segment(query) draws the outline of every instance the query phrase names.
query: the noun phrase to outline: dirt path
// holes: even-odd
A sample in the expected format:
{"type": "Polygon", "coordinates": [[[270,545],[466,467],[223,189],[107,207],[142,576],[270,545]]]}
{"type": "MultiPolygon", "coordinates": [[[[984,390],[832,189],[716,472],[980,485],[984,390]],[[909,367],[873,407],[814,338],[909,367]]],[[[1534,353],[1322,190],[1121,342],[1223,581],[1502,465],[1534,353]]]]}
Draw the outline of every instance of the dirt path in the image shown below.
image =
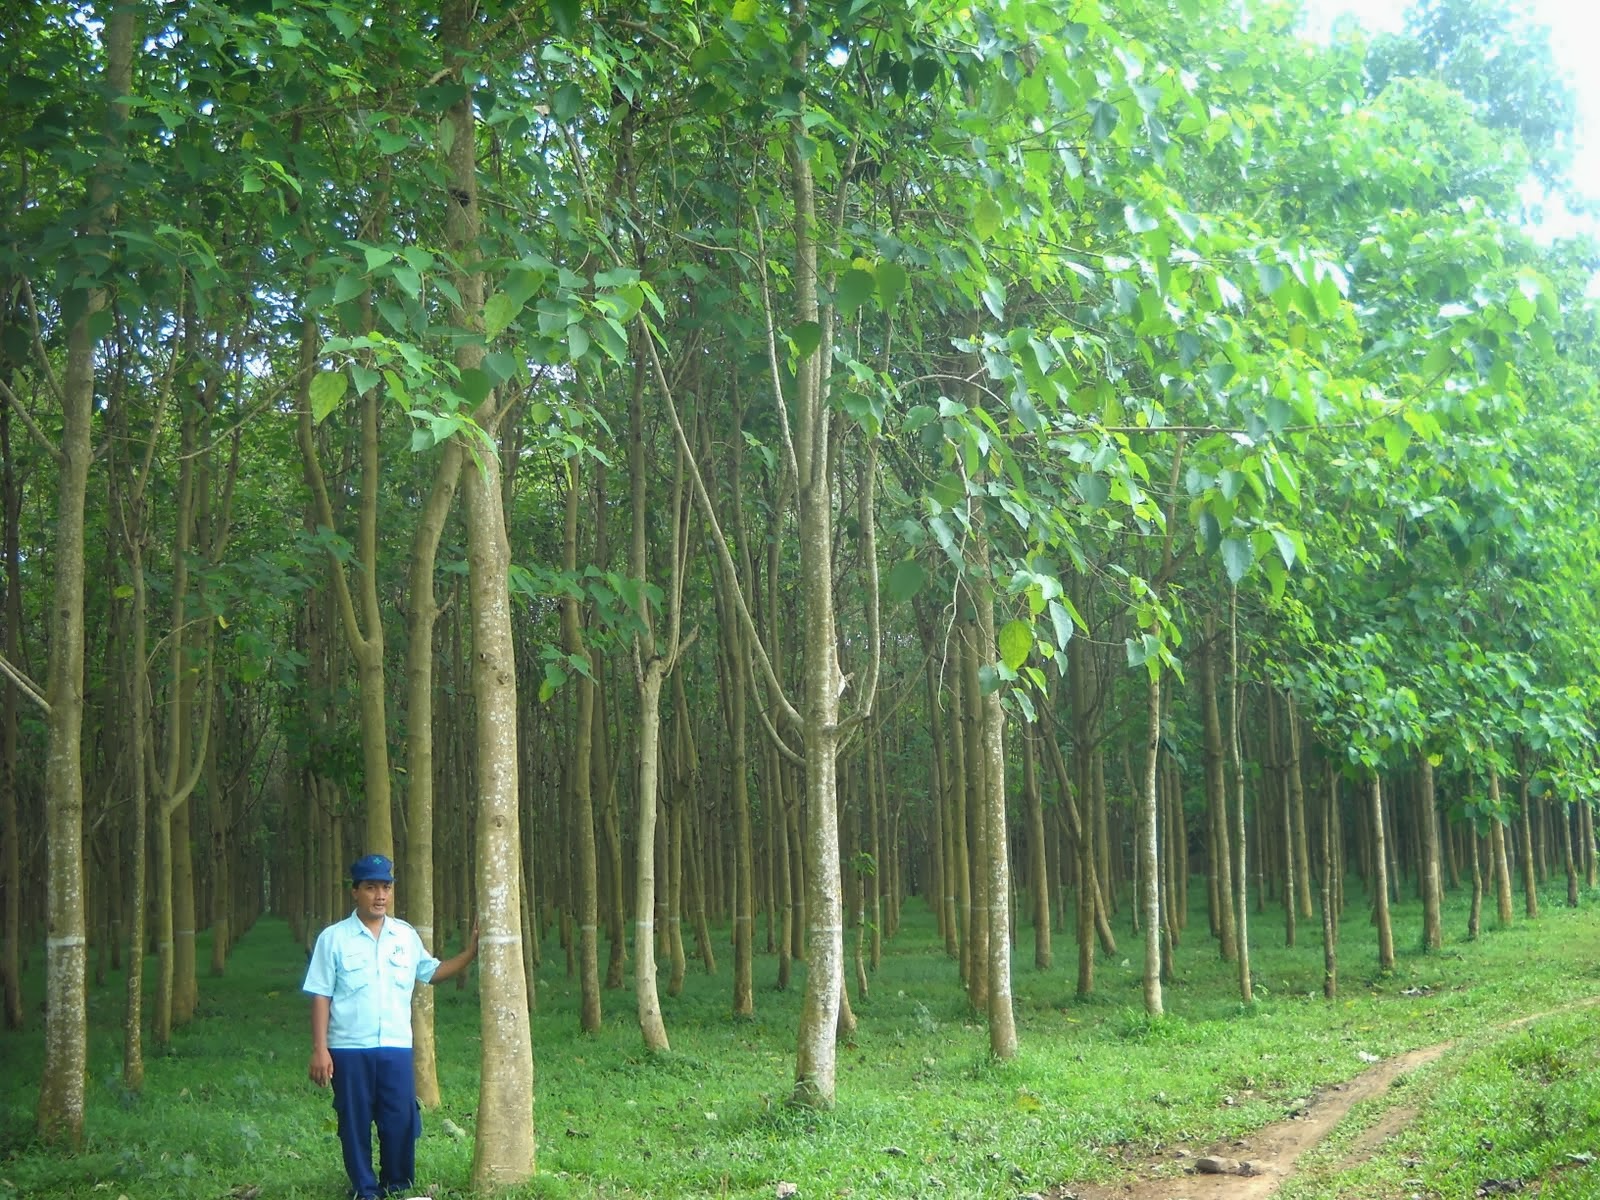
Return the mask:
{"type": "Polygon", "coordinates": [[[1293,1115],[1242,1138],[1215,1146],[1202,1154],[1177,1156],[1146,1163],[1136,1168],[1137,1178],[1118,1185],[1074,1184],[1057,1187],[1044,1194],[1051,1200],[1204,1200],[1226,1196],[1230,1200],[1263,1200],[1274,1195],[1304,1153],[1318,1145],[1357,1103],[1382,1095],[1399,1077],[1442,1056],[1452,1045],[1445,1042],[1378,1063],[1345,1084],[1337,1084],[1319,1093],[1293,1115]],[[1207,1157],[1247,1164],[1252,1175],[1187,1173],[1196,1170],[1196,1163],[1207,1157]]]}
{"type": "MultiPolygon", "coordinates": [[[[1064,1184],[1041,1194],[1049,1200],[1268,1200],[1294,1172],[1301,1156],[1321,1143],[1356,1104],[1383,1095],[1400,1077],[1443,1056],[1455,1044],[1448,1042],[1416,1050],[1378,1063],[1346,1083],[1330,1086],[1288,1117],[1240,1139],[1218,1144],[1198,1154],[1179,1153],[1133,1166],[1133,1177],[1119,1184],[1064,1184]],[[1206,1157],[1246,1168],[1250,1173],[1204,1173],[1196,1167],[1206,1157]]],[[[1362,1160],[1413,1120],[1418,1109],[1408,1106],[1391,1110],[1355,1141],[1345,1159],[1348,1165],[1362,1160]]],[[[1526,1016],[1499,1027],[1507,1032],[1546,1016],[1600,1004],[1600,996],[1547,1012],[1526,1016]]]]}

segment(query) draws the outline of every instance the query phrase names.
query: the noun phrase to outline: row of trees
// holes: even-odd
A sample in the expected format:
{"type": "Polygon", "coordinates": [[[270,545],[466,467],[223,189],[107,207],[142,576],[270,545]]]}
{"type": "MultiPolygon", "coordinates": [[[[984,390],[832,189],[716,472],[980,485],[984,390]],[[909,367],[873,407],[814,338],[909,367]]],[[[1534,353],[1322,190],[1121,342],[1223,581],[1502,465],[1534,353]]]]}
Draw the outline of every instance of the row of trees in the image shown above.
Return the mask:
{"type": "MultiPolygon", "coordinates": [[[[195,1008],[195,930],[212,929],[210,971],[265,904],[307,937],[341,910],[343,864],[363,850],[397,854],[405,915],[432,941],[475,912],[482,925],[483,1065],[474,1182],[513,1182],[533,1170],[530,1010],[542,932],[556,923],[592,1030],[629,967],[645,1046],[666,1048],[657,956],[682,980],[685,920],[708,968],[727,921],[735,1019],[755,1010],[755,947],[806,967],[793,1100],[833,1105],[835,1043],[908,894],[925,896],[999,1057],[1018,1052],[1009,992],[1018,915],[1031,922],[1038,967],[1071,903],[1083,995],[1123,904],[1144,946],[1146,1008],[1159,1014],[1194,875],[1204,874],[1211,932],[1248,998],[1251,891],[1280,898],[1290,940],[1320,889],[1329,995],[1346,866],[1367,881],[1383,968],[1394,962],[1386,905],[1413,874],[1438,946],[1441,879],[1467,875],[1509,921],[1514,846],[1528,894],[1555,860],[1593,886],[1594,538],[1581,497],[1595,474],[1593,244],[1530,235],[1529,180],[1557,196],[1573,130],[1547,44],[1486,0],[1426,0],[1396,39],[1301,41],[1292,10],[1205,0],[1033,1],[986,8],[865,0],[626,5],[449,1],[438,11],[330,0],[166,4],[31,5],[8,38],[0,396],[5,568],[4,977],[7,1024],[19,1024],[22,961],[44,935],[48,1047],[40,1131],[69,1145],[82,1137],[87,968],[159,956],[148,1036],[163,1046],[195,1008]]],[[[127,970],[124,1081],[140,1087],[146,1022],[140,971],[127,970]]],[[[416,1010],[420,1095],[437,1098],[428,998],[416,1010]]]]}

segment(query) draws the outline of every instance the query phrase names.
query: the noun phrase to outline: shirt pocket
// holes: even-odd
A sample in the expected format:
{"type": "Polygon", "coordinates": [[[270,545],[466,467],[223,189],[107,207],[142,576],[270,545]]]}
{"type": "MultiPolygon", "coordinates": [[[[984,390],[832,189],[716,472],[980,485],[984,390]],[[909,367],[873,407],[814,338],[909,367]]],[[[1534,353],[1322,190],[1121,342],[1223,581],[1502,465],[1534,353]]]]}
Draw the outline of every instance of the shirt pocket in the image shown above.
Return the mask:
{"type": "Polygon", "coordinates": [[[373,948],[356,942],[347,945],[341,949],[336,994],[350,996],[363,992],[372,982],[376,976],[376,958],[373,948]]]}

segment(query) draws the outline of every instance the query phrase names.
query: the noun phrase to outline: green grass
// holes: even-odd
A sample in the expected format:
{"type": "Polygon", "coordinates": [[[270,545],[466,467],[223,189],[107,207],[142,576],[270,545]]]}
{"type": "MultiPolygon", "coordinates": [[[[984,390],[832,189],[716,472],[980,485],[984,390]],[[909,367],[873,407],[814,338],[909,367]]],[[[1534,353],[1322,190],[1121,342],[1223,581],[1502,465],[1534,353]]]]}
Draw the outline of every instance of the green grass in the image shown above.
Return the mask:
{"type": "MultiPolygon", "coordinates": [[[[1304,922],[1299,948],[1285,951],[1276,908],[1252,922],[1257,1003],[1240,1005],[1232,965],[1218,962],[1200,916],[1178,951],[1178,981],[1166,990],[1167,1018],[1153,1022],[1142,1013],[1136,941],[1119,918],[1122,955],[1099,963],[1095,997],[1077,1001],[1071,937],[1058,938],[1052,972],[1031,968],[1032,930],[1021,929],[1014,977],[1021,1055],[1009,1064],[989,1060],[986,1031],[956,986],[954,966],[935,947],[931,920],[913,901],[866,999],[854,998],[861,1031],[839,1054],[837,1110],[816,1114],[787,1107],[800,990],[773,991],[774,960],[757,956],[756,1020],[731,1021],[729,967],[710,978],[692,968],[682,997],[662,999],[673,1051],[652,1058],[641,1050],[629,987],[605,995],[606,1027],[591,1038],[577,1032],[577,991],[554,944],[548,945],[534,1025],[538,1177],[514,1194],[530,1198],[771,1197],[779,1180],[799,1184],[801,1197],[1012,1197],[1070,1180],[1116,1180],[1125,1164],[1179,1143],[1194,1147],[1274,1121],[1318,1088],[1357,1075],[1369,1057],[1457,1039],[1462,1048],[1393,1091],[1398,1098],[1427,1100],[1415,1127],[1355,1171],[1340,1169],[1340,1146],[1381,1113],[1358,1110],[1284,1200],[1468,1194],[1485,1179],[1544,1178],[1543,1199],[1600,1195],[1600,1172],[1574,1156],[1600,1149],[1600,1081],[1591,1029],[1600,1010],[1556,1016],[1513,1032],[1505,1023],[1600,993],[1600,895],[1570,912],[1551,894],[1544,916],[1429,955],[1403,952],[1392,975],[1376,973],[1374,940],[1356,886],[1341,936],[1341,998],[1322,1001],[1320,931],[1304,922]]],[[[302,954],[281,922],[265,919],[240,943],[224,979],[201,978],[201,1009],[163,1057],[150,1056],[143,1095],[128,1096],[120,1083],[121,977],[92,992],[89,1109],[84,1151],[65,1157],[37,1146],[31,1130],[42,1054],[39,953],[29,974],[31,1028],[0,1036],[0,1197],[217,1200],[237,1187],[260,1186],[262,1199],[341,1196],[343,1184],[328,1097],[305,1080],[308,1039],[302,954]]],[[[426,1116],[418,1180],[441,1196],[465,1193],[471,1144],[445,1133],[444,1117],[471,1134],[478,1072],[477,990],[446,984],[437,992],[442,1111],[426,1116]]],[[[1396,911],[1397,945],[1418,943],[1420,912],[1406,904],[1396,911]]],[[[1465,912],[1450,908],[1447,929],[1459,936],[1465,912]]]]}

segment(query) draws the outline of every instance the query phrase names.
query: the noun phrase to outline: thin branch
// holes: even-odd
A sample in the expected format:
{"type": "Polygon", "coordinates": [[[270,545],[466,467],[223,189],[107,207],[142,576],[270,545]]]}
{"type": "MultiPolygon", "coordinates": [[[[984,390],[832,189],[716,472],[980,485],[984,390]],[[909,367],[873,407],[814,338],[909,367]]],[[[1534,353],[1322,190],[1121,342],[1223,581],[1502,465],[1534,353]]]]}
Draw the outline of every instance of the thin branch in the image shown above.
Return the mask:
{"type": "Polygon", "coordinates": [[[38,311],[29,280],[24,276],[20,281],[29,314],[34,344],[44,377],[60,403],[65,403],[65,395],[63,389],[52,368],[49,356],[44,345],[38,311]]]}
{"type": "Polygon", "coordinates": [[[48,716],[53,710],[40,688],[19,668],[11,662],[0,652],[0,674],[4,674],[14,686],[42,709],[48,716]]]}
{"type": "Polygon", "coordinates": [[[21,419],[29,432],[46,452],[60,465],[66,465],[66,455],[44,432],[37,424],[11,388],[0,378],[0,393],[21,419]]]}

